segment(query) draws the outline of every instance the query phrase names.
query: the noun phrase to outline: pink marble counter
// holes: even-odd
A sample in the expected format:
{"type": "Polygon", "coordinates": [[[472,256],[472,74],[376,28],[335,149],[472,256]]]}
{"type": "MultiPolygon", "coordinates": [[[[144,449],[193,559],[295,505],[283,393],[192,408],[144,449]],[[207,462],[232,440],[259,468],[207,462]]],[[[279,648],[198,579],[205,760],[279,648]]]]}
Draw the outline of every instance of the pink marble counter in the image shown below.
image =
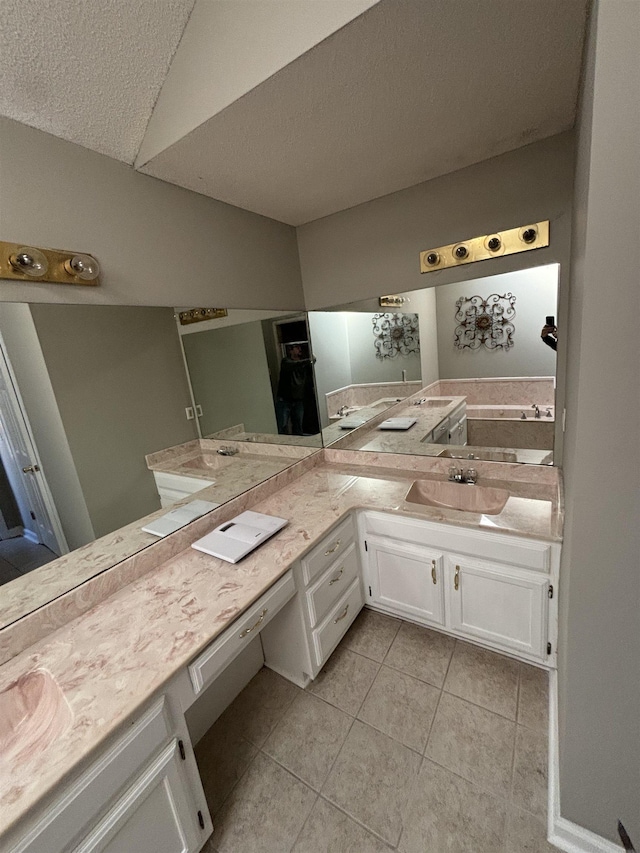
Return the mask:
{"type": "MultiPolygon", "coordinates": [[[[0,840],[18,822],[98,748],[126,720],[135,715],[176,674],[286,572],[287,568],[347,513],[356,508],[369,508],[431,519],[453,525],[478,528],[558,542],[562,525],[561,485],[557,470],[529,468],[510,481],[487,478],[489,470],[504,478],[519,466],[479,463],[480,481],[509,488],[511,494],[501,514],[490,516],[406,505],[404,497],[419,468],[423,477],[440,478],[442,461],[400,457],[402,468],[383,468],[375,454],[367,454],[367,466],[323,463],[310,467],[294,480],[286,471],[289,481],[284,488],[275,480],[270,491],[264,483],[250,508],[289,519],[288,527],[236,566],[188,548],[189,541],[203,534],[202,522],[179,540],[184,548],[73,621],[44,638],[0,667],[0,693],[29,672],[46,669],[60,689],[71,714],[68,727],[44,750],[17,760],[4,759],[0,781],[0,840]]],[[[212,514],[208,524],[213,528],[223,508],[227,519],[248,506],[244,495],[212,514]]],[[[161,542],[144,552],[166,554],[166,543],[161,542]]]]}

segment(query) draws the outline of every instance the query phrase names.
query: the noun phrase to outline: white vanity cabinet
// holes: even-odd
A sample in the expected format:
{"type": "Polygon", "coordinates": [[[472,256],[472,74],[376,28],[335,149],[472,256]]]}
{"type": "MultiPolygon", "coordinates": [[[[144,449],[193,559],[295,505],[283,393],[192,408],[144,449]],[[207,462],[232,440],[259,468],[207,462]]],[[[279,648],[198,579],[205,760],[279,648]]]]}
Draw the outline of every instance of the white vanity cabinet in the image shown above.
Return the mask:
{"type": "Polygon", "coordinates": [[[19,828],[19,839],[9,843],[9,853],[147,853],[198,853],[211,833],[212,825],[184,719],[181,715],[172,716],[166,697],[161,697],[102,753],[66,790],[27,825],[19,828]]]}
{"type": "Polygon", "coordinates": [[[410,619],[436,625],[444,625],[444,599],[443,552],[375,536],[367,536],[367,557],[366,582],[368,586],[370,602],[410,619]]]}
{"type": "Polygon", "coordinates": [[[362,512],[359,521],[365,559],[364,570],[365,602],[375,609],[427,625],[533,662],[554,667],[556,660],[557,612],[556,590],[560,545],[517,537],[472,530],[373,512],[362,512]]]}
{"type": "Polygon", "coordinates": [[[303,688],[316,677],[358,614],[364,603],[356,527],[354,518],[350,515],[338,525],[292,567],[296,586],[296,597],[260,632],[266,665],[303,688]]]}

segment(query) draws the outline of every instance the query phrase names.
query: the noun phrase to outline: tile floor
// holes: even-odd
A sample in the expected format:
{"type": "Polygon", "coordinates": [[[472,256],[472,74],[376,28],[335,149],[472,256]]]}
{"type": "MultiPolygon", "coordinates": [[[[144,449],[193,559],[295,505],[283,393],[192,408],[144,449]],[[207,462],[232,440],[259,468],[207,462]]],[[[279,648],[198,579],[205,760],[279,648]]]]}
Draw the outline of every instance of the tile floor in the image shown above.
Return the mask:
{"type": "Polygon", "coordinates": [[[55,554],[45,546],[40,544],[34,544],[21,536],[0,541],[0,585],[15,579],[26,573],[47,563],[57,558],[55,554]]]}
{"type": "Polygon", "coordinates": [[[203,853],[381,853],[392,850],[410,853],[553,853],[545,837],[547,782],[547,677],[546,672],[413,625],[364,609],[315,682],[305,691],[263,667],[195,748],[215,830],[203,853]]]}

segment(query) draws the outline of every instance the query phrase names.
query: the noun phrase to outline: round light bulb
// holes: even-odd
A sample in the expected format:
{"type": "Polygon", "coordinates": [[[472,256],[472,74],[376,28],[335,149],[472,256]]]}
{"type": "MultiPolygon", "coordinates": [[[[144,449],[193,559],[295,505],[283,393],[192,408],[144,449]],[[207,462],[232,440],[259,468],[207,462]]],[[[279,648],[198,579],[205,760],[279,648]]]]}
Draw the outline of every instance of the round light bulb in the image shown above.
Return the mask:
{"type": "Polygon", "coordinates": [[[22,247],[15,253],[10,256],[10,264],[15,270],[32,278],[41,278],[47,273],[49,264],[45,255],[37,249],[28,247],[22,247]]]}
{"type": "Polygon", "coordinates": [[[66,261],[64,265],[67,272],[77,278],[87,281],[92,281],[99,277],[100,267],[98,261],[90,255],[83,254],[79,254],[66,261]]]}

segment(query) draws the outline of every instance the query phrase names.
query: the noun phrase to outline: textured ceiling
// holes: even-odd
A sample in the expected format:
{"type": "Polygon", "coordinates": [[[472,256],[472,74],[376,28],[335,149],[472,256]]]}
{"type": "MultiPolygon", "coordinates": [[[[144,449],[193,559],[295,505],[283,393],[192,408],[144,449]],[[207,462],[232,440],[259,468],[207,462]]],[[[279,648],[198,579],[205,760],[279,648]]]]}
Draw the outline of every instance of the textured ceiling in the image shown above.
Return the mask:
{"type": "Polygon", "coordinates": [[[152,110],[195,0],[104,0],[100,3],[83,0],[0,0],[0,31],[2,35],[0,54],[0,114],[131,164],[142,140],[152,110]]]}
{"type": "Polygon", "coordinates": [[[159,178],[291,224],[298,225],[564,131],[574,125],[587,0],[490,0],[384,0],[152,159],[141,170],[159,178]]]}

